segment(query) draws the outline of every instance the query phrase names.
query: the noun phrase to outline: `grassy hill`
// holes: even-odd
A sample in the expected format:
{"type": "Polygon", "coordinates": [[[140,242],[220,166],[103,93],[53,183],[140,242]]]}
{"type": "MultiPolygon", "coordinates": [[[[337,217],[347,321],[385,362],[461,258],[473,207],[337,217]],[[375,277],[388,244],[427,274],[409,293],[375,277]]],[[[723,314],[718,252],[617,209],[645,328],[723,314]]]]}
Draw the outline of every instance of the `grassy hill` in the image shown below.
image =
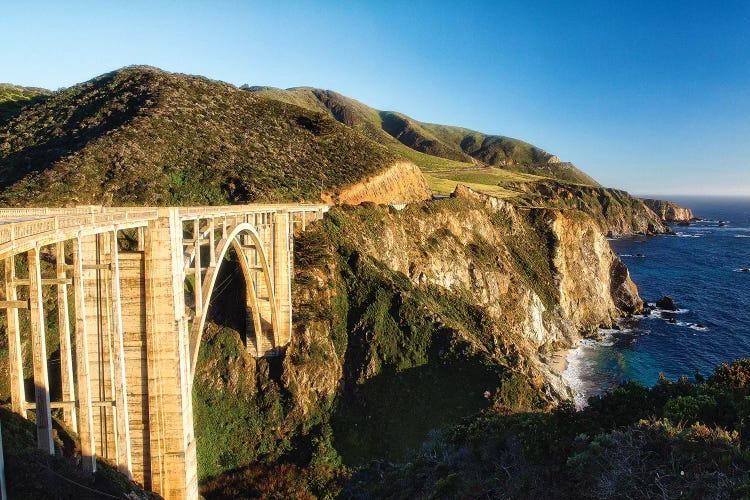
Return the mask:
{"type": "Polygon", "coordinates": [[[0,83],[0,126],[6,123],[19,114],[23,108],[30,104],[42,101],[50,95],[49,91],[39,88],[23,87],[10,84],[0,83]]]}
{"type": "MultiPolygon", "coordinates": [[[[498,170],[551,178],[562,181],[590,185],[598,185],[596,181],[569,163],[562,162],[550,153],[523,141],[505,136],[489,135],[459,127],[420,122],[398,112],[377,110],[355,100],[332,91],[305,87],[297,87],[284,90],[270,87],[242,87],[253,93],[319,111],[326,112],[339,121],[387,147],[393,152],[414,162],[430,175],[431,187],[438,192],[443,189],[465,171],[473,175],[477,168],[499,167],[491,171],[491,175],[499,175],[498,170]]],[[[509,181],[518,181],[524,179],[510,176],[509,181]]],[[[493,189],[497,184],[493,182],[488,189],[493,189]]]]}
{"type": "MultiPolygon", "coordinates": [[[[24,108],[23,112],[0,126],[0,204],[21,206],[99,203],[133,205],[156,204],[208,204],[279,200],[318,200],[322,191],[335,191],[383,169],[399,157],[393,152],[331,118],[329,114],[243,91],[231,85],[201,77],[169,73],[151,67],[128,67],[55,93],[24,108]]],[[[6,92],[16,100],[23,92],[6,92]]]]}

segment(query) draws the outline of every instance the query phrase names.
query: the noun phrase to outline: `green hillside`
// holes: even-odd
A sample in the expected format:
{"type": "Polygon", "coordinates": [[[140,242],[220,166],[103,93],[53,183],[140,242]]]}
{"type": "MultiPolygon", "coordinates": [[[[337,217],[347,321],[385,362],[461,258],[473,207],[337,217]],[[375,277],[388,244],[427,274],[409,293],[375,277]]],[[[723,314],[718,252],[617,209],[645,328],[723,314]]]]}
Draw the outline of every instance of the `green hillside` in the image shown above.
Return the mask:
{"type": "MultiPolygon", "coordinates": [[[[591,185],[599,185],[596,181],[569,163],[561,162],[550,153],[523,141],[504,136],[490,135],[459,127],[420,122],[398,112],[376,110],[360,102],[332,91],[305,87],[298,87],[285,90],[269,87],[243,87],[252,93],[319,111],[325,111],[338,120],[389,148],[393,152],[412,161],[429,174],[428,179],[434,191],[443,191],[449,181],[462,170],[483,167],[499,167],[503,170],[552,178],[560,181],[591,185]]],[[[496,184],[489,184],[484,191],[495,190],[496,184]]]]}
{"type": "Polygon", "coordinates": [[[10,84],[0,83],[0,127],[11,119],[17,116],[25,106],[44,100],[51,92],[44,89],[18,86],[10,84]]]}
{"type": "Polygon", "coordinates": [[[169,73],[151,67],[128,67],[58,92],[25,108],[24,112],[0,126],[0,204],[21,206],[98,203],[132,205],[157,204],[208,204],[279,200],[318,200],[322,190],[334,191],[383,169],[399,156],[323,113],[240,90],[231,85],[201,77],[169,73]]]}

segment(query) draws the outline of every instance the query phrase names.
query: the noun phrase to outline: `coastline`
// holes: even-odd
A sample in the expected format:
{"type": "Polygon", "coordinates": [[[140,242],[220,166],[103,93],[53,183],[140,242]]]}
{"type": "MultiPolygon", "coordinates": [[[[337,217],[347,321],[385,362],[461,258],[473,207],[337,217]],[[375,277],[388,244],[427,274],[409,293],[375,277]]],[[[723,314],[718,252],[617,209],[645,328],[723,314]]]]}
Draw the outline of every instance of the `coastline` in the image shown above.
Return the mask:
{"type": "Polygon", "coordinates": [[[568,356],[571,351],[576,349],[578,347],[575,345],[568,348],[557,350],[553,352],[551,356],[549,361],[549,365],[553,371],[561,376],[563,376],[568,367],[568,356]]]}

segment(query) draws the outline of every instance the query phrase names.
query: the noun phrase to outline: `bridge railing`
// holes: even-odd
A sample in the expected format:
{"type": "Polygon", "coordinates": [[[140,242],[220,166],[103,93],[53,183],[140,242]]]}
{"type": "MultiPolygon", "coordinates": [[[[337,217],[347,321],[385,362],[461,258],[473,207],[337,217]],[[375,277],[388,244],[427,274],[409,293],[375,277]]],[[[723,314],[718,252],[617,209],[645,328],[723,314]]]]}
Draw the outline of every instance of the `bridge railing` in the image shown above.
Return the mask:
{"type": "Polygon", "coordinates": [[[68,208],[0,208],[0,219],[24,218],[31,217],[57,216],[62,215],[78,215],[102,212],[104,207],[96,205],[87,205],[68,208]]]}
{"type": "Polygon", "coordinates": [[[300,212],[327,211],[330,206],[323,204],[254,204],[252,205],[233,205],[177,208],[180,218],[205,217],[211,216],[218,217],[228,215],[269,212],[281,211],[294,212],[300,212]]]}
{"type": "MultiPolygon", "coordinates": [[[[59,240],[70,238],[76,230],[85,230],[96,233],[98,228],[105,230],[114,225],[138,226],[158,217],[160,207],[116,207],[86,206],[72,208],[36,208],[24,209],[16,208],[0,209],[0,255],[7,253],[16,247],[33,245],[38,239],[40,244],[47,244],[46,239],[59,240]]],[[[329,205],[319,204],[256,204],[252,205],[237,205],[194,207],[176,207],[179,216],[182,220],[197,218],[283,211],[291,213],[324,212],[329,209],[329,205]]]]}
{"type": "Polygon", "coordinates": [[[158,214],[157,209],[122,209],[76,214],[70,213],[27,220],[9,221],[5,223],[0,223],[0,255],[18,247],[24,247],[38,240],[43,244],[47,243],[43,238],[62,240],[69,238],[76,230],[88,229],[95,231],[99,227],[106,228],[113,225],[135,225],[144,224],[156,218],[158,214]]]}

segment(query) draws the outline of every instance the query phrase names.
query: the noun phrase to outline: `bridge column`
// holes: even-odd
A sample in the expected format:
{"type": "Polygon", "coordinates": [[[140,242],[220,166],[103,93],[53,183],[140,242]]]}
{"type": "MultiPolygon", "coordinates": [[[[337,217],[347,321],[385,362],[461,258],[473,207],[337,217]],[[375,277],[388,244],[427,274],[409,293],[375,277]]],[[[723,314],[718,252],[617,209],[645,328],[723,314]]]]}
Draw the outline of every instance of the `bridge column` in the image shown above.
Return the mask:
{"type": "MultiPolygon", "coordinates": [[[[11,404],[11,410],[26,419],[26,402],[24,382],[19,316],[17,308],[7,308],[8,358],[11,404]]],[[[15,256],[10,256],[4,262],[6,297],[6,301],[17,301],[17,297],[15,265],[15,256]]]]}
{"type": "Polygon", "coordinates": [[[182,235],[182,226],[176,209],[159,209],[159,218],[149,223],[145,236],[145,287],[148,376],[151,486],[153,491],[168,499],[197,498],[197,464],[192,415],[192,396],[190,390],[190,371],[189,334],[185,310],[182,235]]]}
{"type": "Polygon", "coordinates": [[[278,316],[278,340],[279,344],[275,346],[277,349],[288,344],[291,338],[292,313],[291,308],[291,259],[290,243],[291,231],[289,213],[284,211],[274,213],[273,257],[274,291],[278,316]]]}
{"type": "MultiPolygon", "coordinates": [[[[66,401],[75,401],[74,378],[71,333],[68,300],[68,291],[65,255],[65,242],[58,242],[56,246],[56,272],[58,281],[57,286],[57,300],[60,361],[61,371],[62,399],[66,401]]],[[[73,407],[63,409],[63,419],[73,430],[78,430],[76,411],[73,407]]]]}
{"type": "Polygon", "coordinates": [[[97,456],[117,462],[116,418],[113,403],[115,399],[113,383],[114,375],[112,336],[112,320],[109,290],[110,286],[111,258],[109,233],[81,237],[81,244],[83,268],[82,279],[86,303],[85,318],[87,333],[90,385],[91,395],[94,403],[99,402],[93,409],[93,429],[97,446],[97,456]]]}
{"type": "Polygon", "coordinates": [[[148,378],[148,363],[146,325],[144,251],[119,253],[119,267],[121,291],[121,314],[123,329],[123,347],[128,388],[127,393],[128,422],[131,447],[131,471],[134,480],[151,490],[150,463],[151,459],[150,446],[148,378]]]}
{"type": "Polygon", "coordinates": [[[52,429],[52,423],[49,388],[49,380],[47,366],[46,333],[46,323],[43,305],[42,284],[40,258],[40,250],[36,248],[28,252],[30,327],[30,333],[32,346],[35,393],[35,406],[38,447],[51,455],[55,453],[52,429]]]}
{"type": "Polygon", "coordinates": [[[96,437],[94,432],[92,398],[90,378],[89,348],[87,322],[87,313],[86,292],[83,280],[84,272],[83,263],[84,255],[81,238],[76,238],[73,243],[73,282],[75,306],[75,330],[76,376],[75,385],[78,407],[78,430],[81,448],[81,462],[84,470],[92,473],[96,471],[96,437]]]}

